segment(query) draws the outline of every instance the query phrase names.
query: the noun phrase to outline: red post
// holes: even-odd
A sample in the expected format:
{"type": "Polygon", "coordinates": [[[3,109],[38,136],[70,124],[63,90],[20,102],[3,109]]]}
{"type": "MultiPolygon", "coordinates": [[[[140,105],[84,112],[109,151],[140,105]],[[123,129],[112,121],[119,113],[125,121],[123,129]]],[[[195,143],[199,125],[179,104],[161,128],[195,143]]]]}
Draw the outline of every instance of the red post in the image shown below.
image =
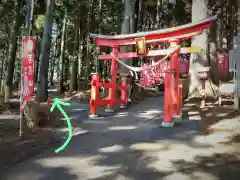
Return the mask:
{"type": "MultiPolygon", "coordinates": [[[[175,121],[179,121],[181,120],[181,116],[180,111],[181,113],[180,101],[179,103],[180,97],[180,78],[179,79],[180,73],[180,64],[179,55],[179,51],[178,51],[172,55],[171,61],[173,69],[174,69],[172,87],[173,85],[172,92],[173,90],[172,96],[173,94],[172,114],[174,122],[175,121]]],[[[177,39],[169,41],[170,43],[170,47],[172,48],[176,48],[180,42],[180,40],[177,39]]]]}
{"type": "MultiPolygon", "coordinates": [[[[113,102],[115,98],[115,93],[117,81],[117,73],[118,65],[116,60],[114,59],[112,59],[111,64],[111,69],[112,79],[110,83],[112,86],[113,87],[109,88],[109,93],[108,98],[110,101],[107,107],[108,108],[104,110],[109,113],[110,113],[114,112],[113,107],[113,102]]],[[[113,47],[113,54],[116,56],[114,57],[118,57],[119,50],[118,47],[113,47]]]]}
{"type": "Polygon", "coordinates": [[[120,108],[126,108],[127,104],[128,95],[127,90],[128,86],[127,88],[127,79],[126,75],[121,75],[121,87],[122,85],[121,94],[121,99],[124,103],[125,104],[121,104],[120,108]]]}
{"type": "Polygon", "coordinates": [[[91,88],[91,96],[89,104],[90,102],[90,112],[89,117],[92,118],[97,117],[97,101],[99,98],[99,88],[98,83],[100,82],[100,78],[98,74],[97,73],[93,73],[92,75],[91,88]]]}
{"type": "Polygon", "coordinates": [[[162,123],[162,126],[165,127],[173,127],[174,124],[173,124],[171,112],[172,100],[171,84],[172,80],[172,67],[170,62],[169,61],[166,65],[165,81],[164,86],[165,84],[164,97],[164,119],[162,123]]]}

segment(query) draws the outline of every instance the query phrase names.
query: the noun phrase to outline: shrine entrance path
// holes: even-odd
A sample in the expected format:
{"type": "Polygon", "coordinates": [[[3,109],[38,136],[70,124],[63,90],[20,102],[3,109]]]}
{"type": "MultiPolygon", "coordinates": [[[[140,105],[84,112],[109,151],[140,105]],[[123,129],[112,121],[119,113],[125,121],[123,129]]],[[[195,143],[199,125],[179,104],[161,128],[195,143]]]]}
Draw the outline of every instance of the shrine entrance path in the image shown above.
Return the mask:
{"type": "MultiPolygon", "coordinates": [[[[154,97],[115,114],[111,116],[106,116],[102,119],[94,120],[81,119],[75,117],[72,121],[74,128],[74,136],[66,149],[58,154],[54,154],[54,149],[58,147],[60,144],[45,150],[39,155],[17,165],[8,171],[3,178],[3,180],[23,180],[27,179],[42,180],[148,180],[190,180],[194,179],[205,180],[240,180],[239,144],[239,140],[233,141],[234,138],[239,138],[238,134],[240,126],[240,119],[227,119],[221,114],[223,121],[213,127],[219,130],[211,134],[203,134],[200,130],[202,126],[202,112],[189,110],[193,105],[187,104],[185,108],[185,118],[180,126],[177,126],[171,129],[164,129],[159,126],[163,113],[163,97],[154,97]]],[[[203,113],[206,117],[208,113],[203,113]]],[[[76,103],[73,107],[77,107],[76,103]]]]}

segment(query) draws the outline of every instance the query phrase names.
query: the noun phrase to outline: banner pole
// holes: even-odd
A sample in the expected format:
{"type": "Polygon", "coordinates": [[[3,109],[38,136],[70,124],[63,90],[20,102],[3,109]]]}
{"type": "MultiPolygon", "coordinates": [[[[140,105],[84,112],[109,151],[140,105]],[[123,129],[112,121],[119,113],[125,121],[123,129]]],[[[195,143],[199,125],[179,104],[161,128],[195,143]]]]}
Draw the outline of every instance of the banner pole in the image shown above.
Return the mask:
{"type": "Polygon", "coordinates": [[[25,36],[23,36],[22,41],[22,58],[20,70],[20,117],[19,132],[19,137],[22,137],[23,131],[23,127],[22,116],[23,118],[22,109],[22,103],[23,105],[22,100],[23,91],[22,88],[23,90],[22,83],[22,70],[23,66],[24,50],[24,42],[25,36]]]}

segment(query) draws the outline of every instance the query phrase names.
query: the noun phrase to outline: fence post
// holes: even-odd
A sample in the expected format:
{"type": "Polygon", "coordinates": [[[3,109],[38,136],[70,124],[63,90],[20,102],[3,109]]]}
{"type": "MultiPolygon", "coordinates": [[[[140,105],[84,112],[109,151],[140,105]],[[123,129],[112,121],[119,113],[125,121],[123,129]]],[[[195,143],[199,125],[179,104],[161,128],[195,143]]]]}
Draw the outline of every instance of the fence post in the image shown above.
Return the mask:
{"type": "MultiPolygon", "coordinates": [[[[111,64],[111,72],[112,78],[110,83],[111,87],[109,88],[109,92],[108,96],[109,104],[108,103],[106,110],[105,108],[105,112],[109,113],[113,113],[114,112],[113,107],[113,102],[115,98],[116,87],[117,81],[117,72],[118,66],[117,61],[113,58],[112,57],[111,64]]],[[[119,49],[118,47],[113,47],[113,51],[112,49],[114,55],[116,56],[114,57],[118,57],[119,49]]]]}
{"type": "Polygon", "coordinates": [[[128,95],[127,91],[128,92],[127,77],[127,76],[122,74],[121,77],[121,99],[124,103],[125,104],[121,104],[120,107],[121,108],[126,108],[127,106],[128,99],[128,95]]]}
{"type": "Polygon", "coordinates": [[[91,89],[90,107],[90,112],[89,116],[90,118],[94,118],[98,117],[97,112],[97,101],[99,98],[99,87],[98,83],[100,82],[100,78],[98,74],[99,73],[92,73],[91,89]]]}

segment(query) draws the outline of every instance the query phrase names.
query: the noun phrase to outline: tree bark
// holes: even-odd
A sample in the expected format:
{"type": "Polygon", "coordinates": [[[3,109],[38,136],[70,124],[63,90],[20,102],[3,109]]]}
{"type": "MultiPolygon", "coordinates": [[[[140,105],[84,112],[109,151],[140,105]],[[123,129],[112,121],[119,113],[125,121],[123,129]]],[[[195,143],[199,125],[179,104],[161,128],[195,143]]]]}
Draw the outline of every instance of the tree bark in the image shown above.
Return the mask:
{"type": "MultiPolygon", "coordinates": [[[[198,77],[198,71],[205,66],[209,66],[208,58],[207,54],[208,46],[208,36],[207,31],[206,31],[201,34],[201,35],[193,37],[192,40],[192,46],[197,46],[201,48],[201,52],[193,54],[190,59],[190,64],[189,75],[190,75],[188,87],[188,95],[190,98],[193,97],[200,97],[200,90],[202,86],[201,83],[200,79],[198,77]]],[[[197,21],[199,20],[207,17],[207,13],[208,11],[206,2],[202,0],[193,0],[192,3],[192,21],[197,21]]],[[[211,80],[206,81],[206,95],[212,97],[216,95],[217,87],[217,86],[213,84],[211,80]]]]}
{"type": "Polygon", "coordinates": [[[63,20],[62,30],[61,39],[60,57],[59,72],[60,70],[59,74],[60,78],[60,87],[59,87],[60,89],[59,90],[60,92],[64,92],[64,85],[63,87],[64,79],[64,67],[63,69],[64,65],[64,58],[65,42],[65,35],[66,31],[67,17],[66,12],[65,12],[63,20]]]}
{"type": "Polygon", "coordinates": [[[14,10],[15,8],[14,14],[14,18],[13,23],[11,29],[10,40],[8,54],[8,58],[6,64],[5,84],[5,91],[4,89],[5,94],[4,99],[5,103],[9,103],[9,100],[12,93],[12,86],[13,82],[14,68],[16,56],[17,46],[17,36],[20,24],[20,14],[21,8],[20,4],[21,4],[19,0],[15,0],[14,5],[14,10]]]}
{"type": "Polygon", "coordinates": [[[143,23],[144,25],[143,21],[144,23],[144,5],[143,1],[145,0],[139,0],[139,7],[138,20],[139,22],[138,27],[139,28],[135,29],[141,32],[143,28],[143,23]]]}
{"type": "Polygon", "coordinates": [[[52,50],[51,57],[51,62],[50,66],[51,64],[50,72],[50,76],[49,80],[50,82],[50,86],[53,86],[54,85],[54,81],[53,78],[54,80],[54,75],[56,64],[56,58],[57,44],[58,44],[57,39],[52,50]]]}
{"type": "Polygon", "coordinates": [[[39,62],[41,47],[41,41],[40,37],[38,37],[36,43],[35,58],[35,63],[34,78],[34,82],[36,86],[38,82],[39,69],[39,66],[40,62],[39,62]]]}
{"type": "Polygon", "coordinates": [[[78,63],[76,53],[78,42],[78,36],[79,30],[78,32],[80,23],[79,13],[77,13],[75,18],[74,31],[73,39],[74,41],[72,52],[71,65],[70,84],[68,94],[71,95],[74,90],[77,90],[77,72],[78,68],[77,63],[78,63]]]}
{"type": "MultiPolygon", "coordinates": [[[[135,15],[132,1],[130,0],[124,0],[124,11],[123,20],[121,28],[121,34],[125,34],[134,33],[135,31],[134,15],[135,15]]],[[[125,68],[126,67],[120,65],[119,68],[120,73],[129,74],[129,70],[125,68]]],[[[132,60],[130,59],[122,59],[123,62],[129,65],[133,64],[132,63],[132,60]]],[[[122,47],[121,50],[123,52],[127,50],[126,47],[122,47]]]]}
{"type": "Polygon", "coordinates": [[[161,18],[162,4],[162,0],[157,0],[157,4],[156,15],[156,20],[155,29],[157,29],[161,28],[161,19],[159,18],[161,18]]]}
{"type": "Polygon", "coordinates": [[[40,70],[38,87],[37,91],[36,100],[40,102],[46,101],[48,97],[48,79],[49,59],[49,53],[51,45],[52,29],[53,14],[55,2],[55,0],[47,0],[46,3],[46,10],[44,22],[44,28],[43,39],[41,48],[40,61],[40,70]]]}

